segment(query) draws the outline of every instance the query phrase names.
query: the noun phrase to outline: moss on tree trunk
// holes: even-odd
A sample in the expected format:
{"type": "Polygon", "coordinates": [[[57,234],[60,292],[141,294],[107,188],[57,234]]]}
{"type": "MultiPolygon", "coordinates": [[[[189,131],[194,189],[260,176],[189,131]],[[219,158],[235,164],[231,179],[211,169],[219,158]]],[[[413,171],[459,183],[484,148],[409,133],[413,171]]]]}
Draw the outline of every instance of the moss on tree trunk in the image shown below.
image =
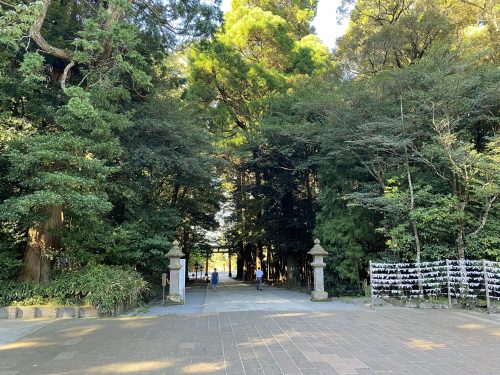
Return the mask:
{"type": "Polygon", "coordinates": [[[45,221],[31,227],[28,233],[28,243],[24,255],[22,271],[19,280],[26,282],[44,283],[49,281],[49,275],[51,268],[51,260],[48,251],[59,250],[60,246],[59,236],[57,230],[62,227],[64,215],[62,205],[52,205],[47,208],[46,212],[48,216],[45,221]]]}

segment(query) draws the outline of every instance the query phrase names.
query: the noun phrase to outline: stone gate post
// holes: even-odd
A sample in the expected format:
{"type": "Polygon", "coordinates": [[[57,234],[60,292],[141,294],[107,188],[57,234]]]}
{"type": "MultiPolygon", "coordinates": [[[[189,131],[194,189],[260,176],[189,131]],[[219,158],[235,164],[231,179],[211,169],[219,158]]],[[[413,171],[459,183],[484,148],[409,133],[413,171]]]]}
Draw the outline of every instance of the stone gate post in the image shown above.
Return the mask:
{"type": "Polygon", "coordinates": [[[324,272],[323,268],[327,265],[323,261],[323,256],[327,255],[327,252],[321,247],[319,239],[315,239],[313,248],[307,253],[313,256],[313,262],[310,264],[313,268],[314,285],[314,289],[311,293],[310,299],[313,301],[324,301],[328,300],[328,293],[324,291],[324,272]]]}
{"type": "Polygon", "coordinates": [[[167,303],[182,304],[184,303],[183,298],[180,293],[179,274],[182,267],[180,263],[180,258],[184,256],[184,255],[179,246],[179,241],[175,240],[171,249],[164,257],[170,258],[170,263],[169,268],[170,272],[170,276],[169,293],[167,297],[167,303]]]}

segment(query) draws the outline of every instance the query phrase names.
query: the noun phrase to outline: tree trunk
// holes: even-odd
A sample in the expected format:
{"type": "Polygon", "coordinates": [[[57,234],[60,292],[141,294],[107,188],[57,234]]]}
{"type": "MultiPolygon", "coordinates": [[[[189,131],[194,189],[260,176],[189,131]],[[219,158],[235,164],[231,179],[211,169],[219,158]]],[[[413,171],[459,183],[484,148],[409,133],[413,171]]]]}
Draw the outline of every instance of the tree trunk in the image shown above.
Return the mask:
{"type": "Polygon", "coordinates": [[[190,255],[188,252],[186,255],[186,252],[184,258],[186,261],[185,275],[186,284],[189,280],[189,274],[190,272],[189,267],[189,263],[190,255]]]}
{"type": "Polygon", "coordinates": [[[253,279],[254,269],[254,258],[253,260],[254,252],[254,247],[252,243],[247,243],[244,247],[244,252],[243,256],[244,262],[244,276],[243,281],[249,281],[253,279]]]}
{"type": "Polygon", "coordinates": [[[177,203],[179,195],[180,188],[180,184],[176,183],[175,182],[173,189],[171,202],[171,206],[174,207],[177,203]]]}
{"type": "Polygon", "coordinates": [[[256,269],[258,268],[262,268],[263,249],[263,245],[261,241],[258,241],[256,248],[256,254],[255,265],[256,269]]]}
{"type": "Polygon", "coordinates": [[[237,262],[236,266],[237,270],[236,279],[241,280],[242,280],[243,276],[243,259],[241,258],[237,258],[237,262]]]}
{"type": "Polygon", "coordinates": [[[186,261],[185,277],[186,281],[186,283],[189,279],[189,267],[190,249],[189,236],[189,232],[185,225],[183,231],[183,235],[182,242],[184,257],[186,261]]]}
{"type": "Polygon", "coordinates": [[[62,205],[54,205],[47,208],[48,218],[44,223],[31,227],[28,233],[28,242],[23,261],[23,268],[19,278],[20,281],[27,282],[44,283],[49,281],[49,274],[51,267],[51,262],[48,251],[60,250],[59,235],[56,231],[62,227],[64,218],[62,205]]]}
{"type": "MultiPolygon", "coordinates": [[[[417,224],[415,218],[410,219],[414,235],[414,239],[416,252],[417,274],[419,293],[419,298],[422,298],[423,294],[423,288],[421,270],[420,264],[421,260],[421,248],[419,234],[417,224]]],[[[409,188],[410,198],[410,215],[414,211],[415,207],[415,203],[413,186],[409,163],[408,154],[405,148],[406,160],[406,167],[408,184],[409,188]]]]}
{"type": "Polygon", "coordinates": [[[465,255],[464,236],[463,234],[464,230],[464,226],[463,221],[460,225],[459,230],[457,234],[456,242],[458,257],[458,259],[463,260],[465,259],[465,255]]]}
{"type": "Polygon", "coordinates": [[[244,245],[242,240],[241,239],[238,243],[237,260],[237,264],[236,266],[237,270],[236,279],[241,280],[243,280],[244,262],[244,245]]]}
{"type": "Polygon", "coordinates": [[[286,284],[291,287],[296,287],[300,285],[300,272],[299,263],[297,259],[296,255],[290,255],[288,256],[287,257],[287,267],[286,284]]]}

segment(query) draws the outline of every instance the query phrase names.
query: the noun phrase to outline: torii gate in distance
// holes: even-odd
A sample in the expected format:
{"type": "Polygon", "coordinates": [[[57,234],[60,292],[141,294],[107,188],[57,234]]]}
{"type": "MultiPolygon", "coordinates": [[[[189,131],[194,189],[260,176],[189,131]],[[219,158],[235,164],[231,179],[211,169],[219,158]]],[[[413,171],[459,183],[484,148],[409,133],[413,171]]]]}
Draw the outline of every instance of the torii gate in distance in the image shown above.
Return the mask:
{"type": "Polygon", "coordinates": [[[226,246],[218,244],[213,244],[209,247],[212,249],[211,253],[207,251],[206,255],[205,270],[205,278],[208,280],[209,271],[208,268],[209,259],[211,255],[212,254],[219,253],[228,254],[228,277],[232,277],[231,262],[231,253],[228,246],[226,246]]]}

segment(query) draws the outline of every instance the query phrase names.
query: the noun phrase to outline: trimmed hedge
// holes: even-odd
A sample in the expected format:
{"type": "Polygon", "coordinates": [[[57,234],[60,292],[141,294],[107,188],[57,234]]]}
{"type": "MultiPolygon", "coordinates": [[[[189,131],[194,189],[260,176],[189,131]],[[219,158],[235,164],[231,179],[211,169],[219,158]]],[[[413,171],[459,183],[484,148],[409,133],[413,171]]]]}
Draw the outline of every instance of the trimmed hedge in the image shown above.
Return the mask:
{"type": "Polygon", "coordinates": [[[85,304],[94,305],[102,314],[112,314],[118,304],[135,305],[143,293],[147,291],[147,284],[137,271],[102,265],[88,267],[77,271],[69,271],[47,284],[41,285],[37,284],[14,282],[0,282],[0,306],[19,305],[63,304],[64,305],[85,304]]]}

